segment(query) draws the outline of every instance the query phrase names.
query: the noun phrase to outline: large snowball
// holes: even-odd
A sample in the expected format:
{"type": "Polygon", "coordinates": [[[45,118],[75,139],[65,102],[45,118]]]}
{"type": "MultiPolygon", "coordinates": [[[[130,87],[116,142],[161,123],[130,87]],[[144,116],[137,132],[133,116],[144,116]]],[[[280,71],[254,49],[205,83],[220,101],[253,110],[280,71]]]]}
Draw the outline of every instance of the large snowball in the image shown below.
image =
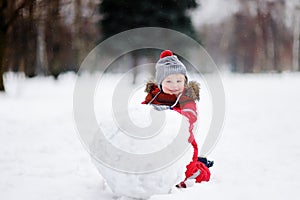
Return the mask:
{"type": "MultiPolygon", "coordinates": [[[[99,125],[102,129],[101,133],[95,134],[92,147],[92,158],[98,170],[105,180],[113,192],[119,195],[138,198],[147,198],[154,194],[165,194],[170,192],[171,188],[184,179],[185,175],[186,166],[192,159],[193,150],[191,146],[187,141],[189,136],[188,127],[189,125],[187,119],[175,111],[171,110],[163,111],[155,111],[151,106],[145,105],[137,105],[129,107],[129,116],[124,116],[124,113],[114,113],[114,117],[103,117],[99,125]],[[147,127],[154,123],[155,120],[160,120],[165,113],[165,119],[158,131],[154,131],[149,137],[139,138],[139,134],[145,136],[145,133],[151,133],[147,127]],[[141,133],[130,133],[130,128],[128,122],[128,117],[138,129],[141,133]],[[129,131],[125,129],[129,127],[129,131]]],[[[112,115],[112,112],[105,115],[112,115]]]]}

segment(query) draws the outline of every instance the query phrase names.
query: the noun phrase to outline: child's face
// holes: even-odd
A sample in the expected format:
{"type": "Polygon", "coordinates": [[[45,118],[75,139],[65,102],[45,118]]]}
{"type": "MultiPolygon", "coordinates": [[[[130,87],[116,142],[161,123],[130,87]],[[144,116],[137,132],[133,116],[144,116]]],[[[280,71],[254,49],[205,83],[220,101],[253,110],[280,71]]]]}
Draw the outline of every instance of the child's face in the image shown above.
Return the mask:
{"type": "Polygon", "coordinates": [[[172,74],[168,76],[162,81],[162,88],[163,92],[169,94],[173,94],[178,95],[183,92],[185,83],[185,76],[182,74],[172,74]]]}

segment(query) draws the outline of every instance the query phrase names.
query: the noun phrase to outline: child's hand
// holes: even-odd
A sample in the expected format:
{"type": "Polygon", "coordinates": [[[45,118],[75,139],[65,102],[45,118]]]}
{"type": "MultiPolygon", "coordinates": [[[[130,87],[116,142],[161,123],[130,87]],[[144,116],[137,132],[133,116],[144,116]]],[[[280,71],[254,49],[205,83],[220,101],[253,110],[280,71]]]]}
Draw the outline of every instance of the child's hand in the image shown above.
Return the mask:
{"type": "Polygon", "coordinates": [[[162,105],[151,104],[155,110],[160,111],[171,109],[170,106],[162,105]]]}

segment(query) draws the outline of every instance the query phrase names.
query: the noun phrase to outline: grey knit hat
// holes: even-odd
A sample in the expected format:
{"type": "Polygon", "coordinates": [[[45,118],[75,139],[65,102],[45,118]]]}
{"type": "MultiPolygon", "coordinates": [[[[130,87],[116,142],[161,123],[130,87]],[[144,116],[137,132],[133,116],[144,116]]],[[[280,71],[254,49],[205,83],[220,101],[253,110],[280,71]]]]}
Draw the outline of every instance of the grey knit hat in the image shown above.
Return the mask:
{"type": "Polygon", "coordinates": [[[156,79],[158,87],[161,89],[161,85],[163,80],[168,76],[172,74],[183,74],[186,78],[186,82],[187,80],[187,73],[186,68],[182,62],[180,61],[179,60],[176,55],[173,55],[172,51],[168,50],[166,50],[161,53],[159,61],[156,64],[156,79]]]}

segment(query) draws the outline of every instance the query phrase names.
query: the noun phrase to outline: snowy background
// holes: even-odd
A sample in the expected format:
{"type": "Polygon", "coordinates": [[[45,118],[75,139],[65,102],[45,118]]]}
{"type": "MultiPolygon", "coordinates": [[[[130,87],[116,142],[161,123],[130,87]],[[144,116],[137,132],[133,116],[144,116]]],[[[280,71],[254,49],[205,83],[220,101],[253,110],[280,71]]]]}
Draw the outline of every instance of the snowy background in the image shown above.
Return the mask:
{"type": "MultiPolygon", "coordinates": [[[[150,200],[208,199],[212,200],[221,199],[288,199],[297,197],[300,184],[300,154],[299,135],[300,125],[299,121],[300,105],[300,74],[281,73],[281,74],[242,75],[222,74],[226,97],[226,119],[221,139],[209,157],[215,161],[210,182],[198,184],[186,189],[178,189],[174,188],[170,194],[152,196],[150,200]]],[[[22,75],[6,74],[5,79],[7,94],[0,94],[0,199],[7,200],[17,200],[21,199],[32,200],[96,200],[127,199],[113,195],[89,158],[89,155],[83,147],[75,130],[72,111],[73,93],[76,77],[73,73],[60,76],[57,82],[51,78],[43,78],[39,77],[31,79],[24,78],[22,75]]]]}

